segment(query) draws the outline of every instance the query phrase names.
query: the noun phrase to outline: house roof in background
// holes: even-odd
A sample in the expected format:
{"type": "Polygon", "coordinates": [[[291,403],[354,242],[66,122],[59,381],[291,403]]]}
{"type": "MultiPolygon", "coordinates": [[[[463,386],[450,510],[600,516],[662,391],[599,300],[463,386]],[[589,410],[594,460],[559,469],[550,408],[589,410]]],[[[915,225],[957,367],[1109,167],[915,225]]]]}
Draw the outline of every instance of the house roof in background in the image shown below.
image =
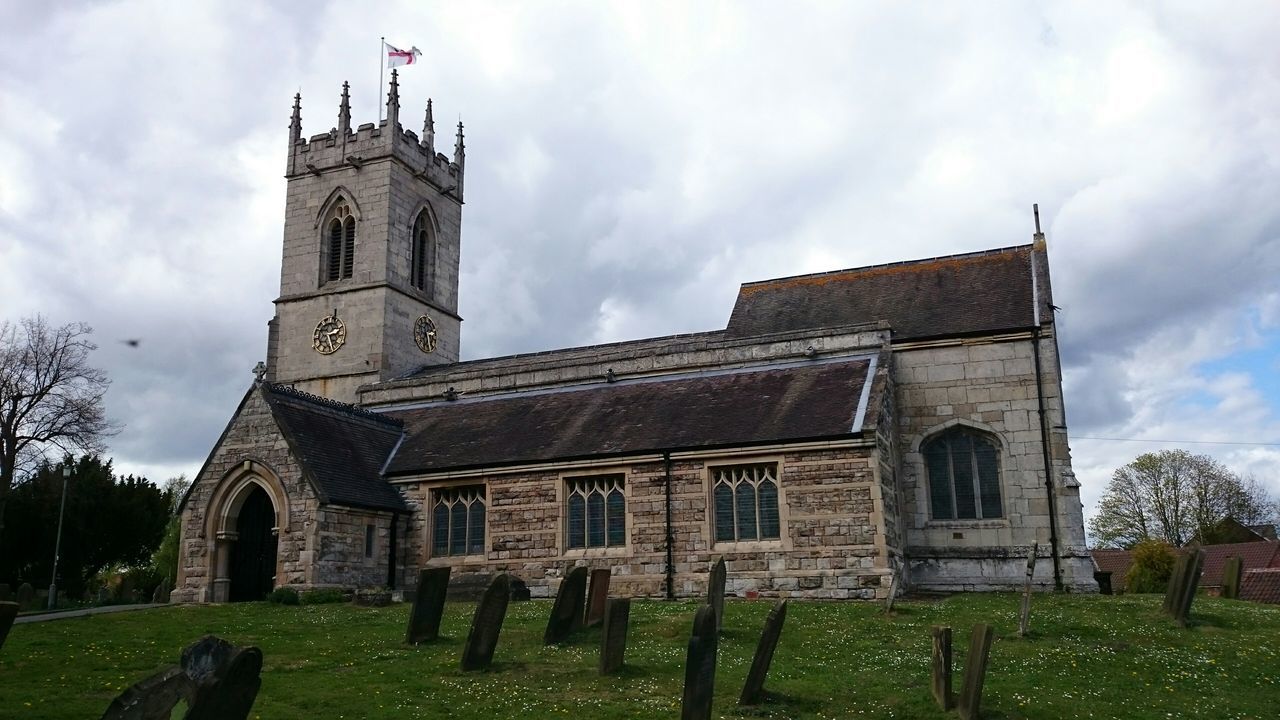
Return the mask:
{"type": "Polygon", "coordinates": [[[1243,574],[1239,599],[1262,603],[1280,604],[1280,568],[1266,568],[1247,571],[1243,574]]]}

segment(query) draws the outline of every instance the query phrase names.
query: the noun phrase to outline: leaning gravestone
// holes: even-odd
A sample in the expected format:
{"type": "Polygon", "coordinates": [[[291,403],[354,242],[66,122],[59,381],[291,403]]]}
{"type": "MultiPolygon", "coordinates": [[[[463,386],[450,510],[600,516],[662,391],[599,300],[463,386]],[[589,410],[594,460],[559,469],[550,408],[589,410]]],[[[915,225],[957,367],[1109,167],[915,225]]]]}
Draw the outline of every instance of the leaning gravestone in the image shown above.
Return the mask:
{"type": "Polygon", "coordinates": [[[1179,596],[1187,574],[1190,562],[1190,555],[1186,553],[1180,553],[1177,558],[1167,586],[1166,595],[1161,610],[1167,614],[1173,615],[1177,604],[1176,600],[1179,596]]]}
{"type": "Polygon", "coordinates": [[[591,570],[585,622],[587,627],[593,627],[600,624],[604,620],[605,609],[611,578],[611,572],[608,568],[591,570]]]}
{"type": "Polygon", "coordinates": [[[767,616],[762,634],[757,646],[751,667],[739,699],[739,705],[755,705],[762,701],[765,695],[765,682],[786,616],[787,600],[779,600],[767,616]]]}
{"type": "Polygon", "coordinates": [[[713,609],[716,614],[716,632],[719,633],[723,623],[726,577],[726,564],[722,555],[712,567],[709,578],[707,602],[713,609]]]}
{"type": "Polygon", "coordinates": [[[1243,567],[1242,558],[1237,555],[1228,559],[1224,565],[1221,597],[1225,599],[1238,599],[1239,597],[1243,567]]]}
{"type": "Polygon", "coordinates": [[[958,711],[962,720],[975,720],[980,717],[980,703],[993,635],[992,626],[985,624],[974,625],[971,637],[961,692],[958,703],[958,711]]]}
{"type": "Polygon", "coordinates": [[[544,644],[550,645],[563,642],[574,632],[581,628],[583,620],[585,595],[588,569],[583,565],[572,569],[560,584],[544,636],[544,644]]]}
{"type": "Polygon", "coordinates": [[[410,614],[406,637],[406,643],[417,644],[436,640],[439,636],[439,629],[448,589],[451,568],[446,566],[421,570],[410,614]]]}
{"type": "Polygon", "coordinates": [[[481,597],[476,609],[464,649],[461,666],[463,671],[483,670],[490,667],[510,599],[510,583],[507,574],[497,574],[481,597]]]}
{"type": "Polygon", "coordinates": [[[1196,550],[1191,556],[1174,608],[1174,618],[1180,627],[1187,627],[1191,606],[1197,592],[1203,568],[1203,563],[1205,554],[1203,550],[1196,550]]]}
{"type": "Polygon", "coordinates": [[[1023,637],[1028,633],[1031,601],[1032,585],[1038,549],[1038,543],[1033,542],[1028,554],[1024,587],[1020,610],[1019,629],[1019,637],[1023,637]]]}
{"type": "Polygon", "coordinates": [[[17,615],[19,608],[17,603],[9,602],[0,602],[0,648],[3,648],[4,643],[17,615]]]}
{"type": "Polygon", "coordinates": [[[608,599],[605,607],[601,637],[601,648],[599,668],[600,675],[607,675],[615,672],[623,667],[629,621],[630,598],[608,599]]]}
{"type": "Polygon", "coordinates": [[[682,702],[682,720],[707,720],[711,717],[718,643],[718,632],[716,628],[716,611],[711,605],[703,605],[696,613],[686,659],[686,668],[682,702]]]}
{"type": "Polygon", "coordinates": [[[261,685],[262,651],[256,647],[237,647],[213,635],[207,635],[186,648],[182,653],[181,664],[184,671],[191,679],[194,686],[185,720],[243,720],[248,717],[261,685]]]}
{"type": "Polygon", "coordinates": [[[177,703],[189,700],[195,685],[190,678],[180,667],[170,667],[131,686],[114,699],[103,716],[103,720],[169,720],[177,703]]]}
{"type": "Polygon", "coordinates": [[[951,709],[954,703],[954,698],[952,694],[952,631],[950,627],[938,626],[932,626],[932,639],[931,686],[933,696],[938,704],[944,711],[951,709]]]}
{"type": "Polygon", "coordinates": [[[34,588],[28,583],[23,582],[18,588],[16,594],[16,601],[21,608],[27,608],[31,606],[34,598],[34,588]]]}
{"type": "Polygon", "coordinates": [[[8,602],[12,601],[12,592],[10,586],[6,583],[0,583],[0,602],[8,602]]]}

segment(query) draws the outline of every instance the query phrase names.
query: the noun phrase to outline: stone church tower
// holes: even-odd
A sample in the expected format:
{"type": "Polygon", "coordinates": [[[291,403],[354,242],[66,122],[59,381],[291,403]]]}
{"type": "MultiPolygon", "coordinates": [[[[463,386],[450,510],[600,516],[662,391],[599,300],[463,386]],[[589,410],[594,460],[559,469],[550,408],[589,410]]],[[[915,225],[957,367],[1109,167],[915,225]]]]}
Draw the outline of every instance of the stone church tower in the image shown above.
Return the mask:
{"type": "Polygon", "coordinates": [[[301,390],[343,402],[354,402],[358,386],[402,377],[428,365],[458,361],[461,319],[457,313],[461,216],[465,159],[462,126],[459,122],[453,159],[437,152],[430,99],[421,138],[401,126],[397,75],[393,70],[385,120],[352,128],[348,87],[344,82],[336,128],[306,139],[302,136],[300,94],[295,100],[290,128],[281,286],[274,317],[269,326],[265,380],[292,385],[301,390]]]}

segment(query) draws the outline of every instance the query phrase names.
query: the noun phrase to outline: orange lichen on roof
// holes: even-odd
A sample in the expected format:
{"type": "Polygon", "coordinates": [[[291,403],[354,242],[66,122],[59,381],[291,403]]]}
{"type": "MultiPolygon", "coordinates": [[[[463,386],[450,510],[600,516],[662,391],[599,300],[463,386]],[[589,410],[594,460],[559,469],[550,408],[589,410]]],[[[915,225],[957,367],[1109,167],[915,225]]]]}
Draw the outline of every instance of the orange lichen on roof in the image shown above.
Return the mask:
{"type": "Polygon", "coordinates": [[[759,281],[741,285],[739,297],[744,298],[763,290],[774,290],[804,286],[822,287],[832,283],[840,283],[874,277],[898,275],[909,273],[924,273],[937,272],[947,269],[957,269],[990,263],[994,261],[1027,260],[1033,246],[1017,246],[1004,249],[972,254],[946,256],[923,260],[870,266],[816,274],[795,276],[771,280],[759,281]]]}

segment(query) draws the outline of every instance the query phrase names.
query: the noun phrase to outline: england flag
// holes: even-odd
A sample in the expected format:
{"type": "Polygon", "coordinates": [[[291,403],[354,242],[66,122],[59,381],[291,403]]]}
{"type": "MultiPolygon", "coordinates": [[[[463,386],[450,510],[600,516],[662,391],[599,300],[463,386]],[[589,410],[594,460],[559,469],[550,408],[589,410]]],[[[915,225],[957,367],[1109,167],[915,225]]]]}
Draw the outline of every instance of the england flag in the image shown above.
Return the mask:
{"type": "Polygon", "coordinates": [[[386,65],[389,68],[393,68],[416,63],[418,58],[421,54],[418,48],[412,47],[408,50],[401,50],[384,42],[384,46],[387,58],[386,65]]]}

